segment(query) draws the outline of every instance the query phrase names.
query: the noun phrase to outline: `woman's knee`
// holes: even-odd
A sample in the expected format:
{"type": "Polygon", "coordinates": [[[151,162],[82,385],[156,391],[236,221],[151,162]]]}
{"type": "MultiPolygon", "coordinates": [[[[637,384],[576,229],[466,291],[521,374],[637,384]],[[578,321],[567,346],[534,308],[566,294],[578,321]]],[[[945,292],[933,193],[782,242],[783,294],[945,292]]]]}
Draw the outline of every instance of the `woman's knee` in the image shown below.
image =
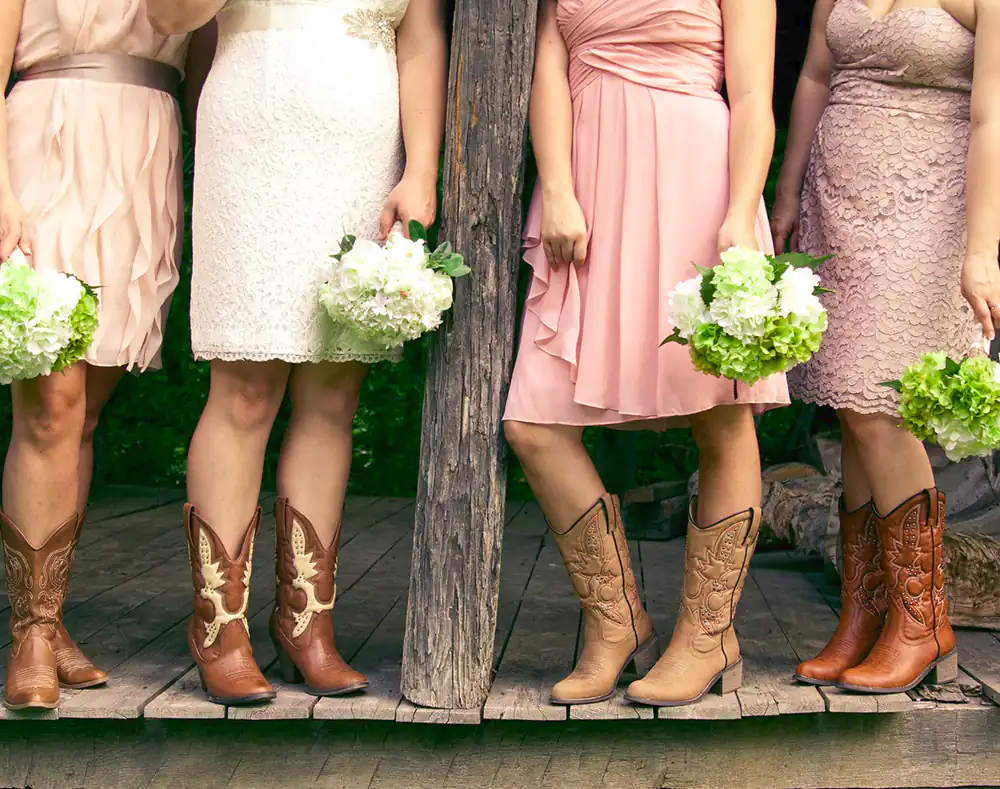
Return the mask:
{"type": "Polygon", "coordinates": [[[290,383],[290,392],[293,420],[319,421],[333,428],[350,429],[358,409],[361,391],[367,372],[367,366],[356,363],[311,366],[298,369],[293,372],[290,383]]]}
{"type": "Polygon", "coordinates": [[[288,375],[287,367],[283,365],[245,363],[241,364],[213,365],[209,400],[220,407],[229,421],[239,430],[270,430],[284,396],[288,375]]]}
{"type": "Polygon", "coordinates": [[[14,431],[17,437],[40,449],[59,446],[69,441],[78,442],[83,432],[86,416],[86,403],[84,378],[68,370],[66,374],[56,374],[14,384],[14,431]]]}
{"type": "Polygon", "coordinates": [[[505,437],[514,452],[518,457],[523,459],[545,454],[557,446],[563,437],[558,428],[553,426],[534,424],[516,421],[505,421],[503,425],[505,437]]]}
{"type": "Polygon", "coordinates": [[[690,416],[690,422],[694,439],[701,456],[720,456],[733,451],[733,447],[741,445],[748,440],[756,441],[756,434],[752,411],[749,406],[743,405],[717,407],[708,411],[690,416]]]}
{"type": "Polygon", "coordinates": [[[899,419],[886,414],[864,414],[847,410],[840,410],[838,415],[842,428],[850,437],[861,452],[867,447],[895,440],[899,438],[908,438],[909,434],[899,427],[899,419]]]}

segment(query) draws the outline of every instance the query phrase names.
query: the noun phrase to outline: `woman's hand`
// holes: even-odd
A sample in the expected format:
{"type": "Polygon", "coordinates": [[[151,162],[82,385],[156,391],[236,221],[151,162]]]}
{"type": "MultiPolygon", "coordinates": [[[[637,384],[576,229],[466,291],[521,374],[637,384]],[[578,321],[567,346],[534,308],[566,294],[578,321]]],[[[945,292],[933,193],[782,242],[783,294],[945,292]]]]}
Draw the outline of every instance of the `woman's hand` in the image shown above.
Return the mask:
{"type": "Polygon", "coordinates": [[[396,222],[401,223],[404,235],[409,239],[409,225],[411,221],[417,221],[427,229],[435,222],[437,201],[436,184],[432,179],[423,179],[405,175],[392,191],[384,204],[379,223],[379,235],[381,241],[385,241],[396,222]]]}
{"type": "Polygon", "coordinates": [[[776,199],[772,212],[770,223],[776,254],[781,254],[796,250],[798,246],[799,231],[800,200],[799,196],[785,197],[779,194],[776,199]]]}
{"type": "Polygon", "coordinates": [[[727,216],[718,234],[718,250],[720,254],[733,247],[740,247],[751,250],[759,250],[760,245],[755,232],[755,222],[742,218],[727,216]]]}
{"type": "Polygon", "coordinates": [[[963,265],[961,276],[961,285],[962,293],[971,306],[977,320],[982,326],[985,338],[991,342],[995,336],[995,326],[1000,319],[1000,267],[996,254],[992,255],[969,255],[963,265]]]}
{"type": "Polygon", "coordinates": [[[550,265],[557,269],[561,264],[573,263],[579,266],[585,262],[587,253],[587,229],[585,217],[578,201],[571,191],[565,190],[542,196],[542,216],[541,233],[543,250],[550,265]]]}
{"type": "Polygon", "coordinates": [[[26,214],[13,194],[0,197],[0,263],[7,261],[15,249],[19,248],[27,255],[31,255],[31,237],[26,214]]]}

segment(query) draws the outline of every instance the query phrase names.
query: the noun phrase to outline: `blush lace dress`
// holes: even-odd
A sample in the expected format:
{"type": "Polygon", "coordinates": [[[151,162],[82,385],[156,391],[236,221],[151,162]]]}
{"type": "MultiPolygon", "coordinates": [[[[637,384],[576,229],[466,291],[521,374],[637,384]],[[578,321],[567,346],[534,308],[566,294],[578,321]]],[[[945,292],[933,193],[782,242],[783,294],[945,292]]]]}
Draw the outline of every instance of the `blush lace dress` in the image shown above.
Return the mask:
{"type": "Polygon", "coordinates": [[[403,159],[394,32],[404,16],[408,0],[230,0],[218,16],[219,47],[199,104],[193,219],[192,342],[196,359],[305,362],[375,361],[398,358],[399,352],[372,347],[342,330],[335,330],[318,302],[317,291],[344,234],[375,239],[383,203],[401,176],[403,159]]]}
{"type": "Polygon", "coordinates": [[[970,131],[969,114],[975,37],[942,9],[903,7],[877,19],[861,0],[838,0],[828,21],[827,40],[835,61],[829,105],[823,116],[814,141],[802,201],[800,247],[812,255],[835,254],[820,272],[826,286],[836,292],[825,297],[830,326],[819,352],[808,363],[792,370],[788,377],[793,396],[814,403],[865,413],[896,413],[897,394],[880,383],[898,378],[904,368],[926,352],[944,350],[959,359],[969,351],[975,334],[972,314],[960,293],[960,272],[966,248],[965,171],[970,131]]]}

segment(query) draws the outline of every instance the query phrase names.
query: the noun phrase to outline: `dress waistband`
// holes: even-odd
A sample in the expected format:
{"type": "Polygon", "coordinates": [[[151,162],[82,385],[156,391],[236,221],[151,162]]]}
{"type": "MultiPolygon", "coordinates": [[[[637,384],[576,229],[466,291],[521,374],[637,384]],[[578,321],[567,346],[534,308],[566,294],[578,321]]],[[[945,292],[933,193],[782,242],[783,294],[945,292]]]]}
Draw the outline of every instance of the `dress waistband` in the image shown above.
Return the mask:
{"type": "Polygon", "coordinates": [[[69,78],[130,85],[161,91],[175,97],[179,95],[182,78],[178,69],[166,63],[149,58],[128,55],[107,53],[76,54],[41,61],[18,75],[18,81],[26,81],[51,78],[69,78]]]}

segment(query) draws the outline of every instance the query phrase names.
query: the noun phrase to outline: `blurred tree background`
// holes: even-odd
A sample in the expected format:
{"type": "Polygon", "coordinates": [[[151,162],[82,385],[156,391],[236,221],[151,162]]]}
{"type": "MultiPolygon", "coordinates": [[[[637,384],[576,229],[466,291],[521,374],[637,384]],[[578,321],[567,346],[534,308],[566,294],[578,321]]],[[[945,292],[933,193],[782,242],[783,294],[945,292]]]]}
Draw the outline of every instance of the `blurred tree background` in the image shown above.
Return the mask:
{"type": "MultiPolygon", "coordinates": [[[[181,283],[175,295],[164,347],[162,370],[126,377],[106,411],[99,435],[95,485],[130,484],[181,487],[184,483],[187,445],[205,401],[209,382],[208,363],[196,363],[191,358],[188,315],[191,252],[189,232],[185,244],[181,283]]],[[[410,343],[400,365],[377,364],[367,381],[354,427],[354,462],[350,487],[353,493],[402,496],[413,495],[416,489],[425,360],[424,343],[410,343]]],[[[811,3],[806,0],[784,0],[780,5],[775,110],[779,128],[774,167],[768,185],[767,201],[770,205],[784,141],[784,130],[807,36],[811,3]]],[[[761,448],[765,463],[815,459],[814,433],[834,427],[830,413],[797,403],[762,416],[759,423],[761,448]]],[[[696,468],[697,456],[688,431],[674,429],[663,434],[641,433],[637,439],[636,479],[639,483],[686,478],[696,468]]],[[[283,408],[268,450],[264,479],[265,489],[274,489],[278,450],[288,415],[283,408]]],[[[511,460],[510,495],[516,498],[531,498],[515,458],[511,460]]],[[[10,402],[6,392],[0,400],[0,435],[10,435],[10,402]]],[[[190,199],[191,154],[188,150],[186,163],[188,203],[190,199]]],[[[588,431],[586,439],[593,448],[597,444],[598,431],[588,431]]]]}

